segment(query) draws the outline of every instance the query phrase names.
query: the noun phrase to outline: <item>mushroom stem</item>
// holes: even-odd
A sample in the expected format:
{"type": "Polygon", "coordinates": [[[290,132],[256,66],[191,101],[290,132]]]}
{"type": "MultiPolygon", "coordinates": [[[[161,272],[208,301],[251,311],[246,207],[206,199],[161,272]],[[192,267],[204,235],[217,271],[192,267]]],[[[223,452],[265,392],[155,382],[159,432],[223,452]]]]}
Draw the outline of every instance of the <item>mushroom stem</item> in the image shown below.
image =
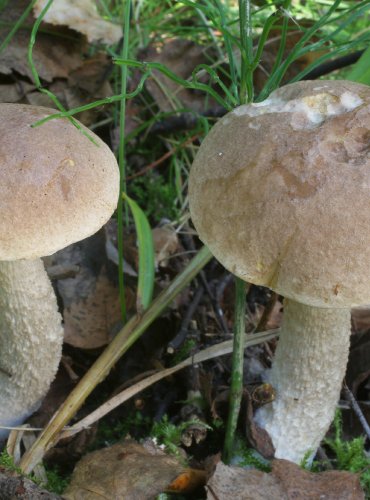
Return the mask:
{"type": "MultiPolygon", "coordinates": [[[[34,411],[38,408],[50,385],[56,373],[60,359],[63,336],[63,330],[61,324],[61,317],[58,311],[56,299],[52,286],[40,258],[36,260],[0,261],[0,426],[15,426],[20,424],[34,411]]],[[[8,431],[0,429],[0,437],[5,437],[8,431]]]]}
{"type": "Polygon", "coordinates": [[[256,415],[256,422],[268,431],[275,447],[275,456],[299,463],[308,452],[315,452],[329,427],[334,415],[339,396],[348,358],[350,331],[350,309],[319,308],[305,305],[288,299],[285,303],[283,322],[279,341],[269,379],[276,391],[276,398],[272,403],[261,408],[256,415]]]}

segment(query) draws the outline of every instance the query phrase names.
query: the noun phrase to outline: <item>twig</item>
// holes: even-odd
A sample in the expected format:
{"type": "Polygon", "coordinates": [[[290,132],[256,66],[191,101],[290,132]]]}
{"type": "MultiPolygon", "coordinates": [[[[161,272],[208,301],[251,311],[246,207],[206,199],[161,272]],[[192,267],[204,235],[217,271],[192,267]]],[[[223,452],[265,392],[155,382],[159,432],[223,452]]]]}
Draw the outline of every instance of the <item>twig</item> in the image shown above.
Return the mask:
{"type": "MultiPolygon", "coordinates": [[[[227,333],[228,329],[227,326],[222,309],[213,294],[208,283],[204,269],[199,274],[200,280],[210,300],[212,308],[214,312],[216,321],[217,321],[218,325],[223,333],[227,333]]],[[[190,231],[184,234],[184,246],[188,249],[195,251],[195,245],[193,239],[190,235],[190,231]]]]}
{"type": "Polygon", "coordinates": [[[202,286],[197,289],[191,302],[185,314],[179,331],[175,337],[168,343],[167,352],[172,355],[183,343],[188,333],[188,328],[191,320],[204,294],[204,289],[202,286]]]}
{"type": "Polygon", "coordinates": [[[189,144],[195,141],[199,136],[199,134],[195,134],[175,147],[172,148],[158,159],[154,161],[139,171],[125,178],[127,182],[127,180],[131,180],[145,174],[150,170],[156,167],[161,164],[166,160],[173,155],[179,150],[185,147],[189,144]]]}
{"type": "Polygon", "coordinates": [[[348,387],[345,381],[343,384],[343,393],[346,400],[349,401],[363,428],[368,438],[369,440],[370,438],[370,427],[360,407],[353,394],[348,387]]]}
{"type": "Polygon", "coordinates": [[[46,271],[50,280],[61,280],[69,278],[73,278],[79,273],[80,267],[76,265],[70,264],[56,264],[46,268],[46,271]]]}
{"type": "Polygon", "coordinates": [[[272,291],[271,296],[271,297],[267,305],[264,310],[259,322],[255,329],[256,332],[264,331],[266,328],[267,323],[273,310],[278,298],[278,294],[272,291]]]}
{"type": "MultiPolygon", "coordinates": [[[[124,390],[106,402],[100,407],[78,422],[64,431],[57,440],[71,436],[81,431],[82,429],[90,426],[117,407],[126,401],[157,382],[165,378],[170,376],[186,367],[225,355],[230,354],[233,350],[233,340],[228,340],[205,349],[193,355],[173,367],[164,369],[142,380],[136,384],[124,390]]],[[[268,332],[262,332],[254,334],[244,335],[244,348],[268,341],[279,335],[279,330],[272,330],[268,332]]]]}

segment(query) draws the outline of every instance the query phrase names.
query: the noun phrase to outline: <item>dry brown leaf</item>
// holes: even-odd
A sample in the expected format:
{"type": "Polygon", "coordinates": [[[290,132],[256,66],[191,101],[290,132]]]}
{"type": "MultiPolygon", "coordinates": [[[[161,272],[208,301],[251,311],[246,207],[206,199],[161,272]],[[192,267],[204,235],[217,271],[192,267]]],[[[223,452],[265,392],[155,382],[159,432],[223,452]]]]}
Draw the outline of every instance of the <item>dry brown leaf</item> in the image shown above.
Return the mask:
{"type": "Polygon", "coordinates": [[[354,333],[363,333],[370,329],[370,306],[365,306],[364,307],[360,307],[354,308],[351,312],[351,316],[354,333]]]}
{"type": "Polygon", "coordinates": [[[228,500],[232,499],[255,500],[273,500],[271,499],[288,500],[282,487],[273,475],[265,473],[261,471],[243,469],[239,467],[231,467],[219,462],[213,475],[207,484],[207,500],[228,500]]]}
{"type": "Polygon", "coordinates": [[[317,500],[321,499],[330,500],[364,500],[365,496],[361,488],[358,475],[342,471],[328,471],[320,473],[312,473],[304,470],[295,464],[285,460],[273,460],[272,465],[272,473],[266,473],[254,469],[248,470],[238,467],[229,467],[219,462],[213,475],[207,483],[207,499],[229,500],[231,497],[246,500],[317,500]]]}
{"type": "Polygon", "coordinates": [[[155,253],[155,263],[156,267],[161,266],[167,266],[169,257],[178,251],[179,247],[179,240],[176,232],[172,226],[168,225],[164,225],[153,229],[152,232],[153,241],[155,253]]]}
{"type": "Polygon", "coordinates": [[[252,400],[253,399],[246,388],[243,392],[243,400],[245,401],[246,409],[246,416],[245,423],[246,435],[250,443],[263,457],[267,458],[271,458],[274,456],[275,450],[271,439],[267,431],[256,424],[254,418],[253,419],[254,414],[252,400]]]}
{"type": "Polygon", "coordinates": [[[84,60],[81,65],[69,73],[69,84],[72,86],[76,86],[83,90],[87,91],[91,95],[95,97],[104,97],[112,93],[110,86],[101,90],[101,87],[106,84],[112,68],[112,62],[110,57],[104,52],[99,52],[84,60]]]}
{"type": "Polygon", "coordinates": [[[166,488],[166,492],[171,493],[178,493],[186,494],[191,492],[200,487],[205,485],[206,481],[206,472],[202,470],[194,469],[188,469],[182,473],[166,488]]]}
{"type": "Polygon", "coordinates": [[[63,496],[67,500],[100,500],[104,499],[109,500],[152,500],[157,495],[164,491],[168,485],[182,473],[184,468],[176,459],[165,454],[160,450],[155,450],[151,447],[145,447],[132,440],[126,440],[125,442],[116,444],[110,447],[90,453],[79,462],[74,470],[70,484],[63,496]]]}
{"type": "MultiPolygon", "coordinates": [[[[113,44],[119,41],[122,36],[122,27],[106,20],[102,19],[97,10],[96,3],[92,0],[54,0],[54,1],[44,17],[44,21],[51,24],[56,25],[66,26],[85,35],[89,42],[93,42],[102,41],[108,44],[113,44]]],[[[47,0],[38,0],[34,7],[34,12],[35,16],[39,16],[43,8],[46,6],[47,0]]]]}
{"type": "MultiPolygon", "coordinates": [[[[63,311],[65,335],[64,339],[67,343],[76,347],[87,349],[97,348],[107,344],[112,338],[113,331],[121,319],[118,286],[107,272],[108,266],[105,250],[105,231],[103,229],[89,238],[69,246],[53,255],[53,264],[78,266],[79,271],[76,277],[59,280],[57,284],[58,291],[63,301],[63,311]]],[[[126,286],[126,299],[128,311],[133,308],[135,301],[135,293],[126,286]]]]}
{"type": "Polygon", "coordinates": [[[6,84],[0,85],[0,102],[5,103],[15,103],[19,101],[29,92],[35,88],[34,85],[24,82],[18,82],[10,84],[6,84]]]}
{"type": "MultiPolygon", "coordinates": [[[[118,287],[108,278],[104,267],[97,278],[95,285],[91,293],[85,298],[77,302],[72,303],[69,307],[65,308],[63,314],[65,327],[64,340],[67,343],[76,347],[87,349],[98,348],[110,342],[112,338],[112,330],[117,323],[121,320],[121,316],[118,287]]],[[[130,301],[127,292],[125,297],[130,301]]],[[[135,299],[132,296],[131,306],[135,299]]]]}
{"type": "MultiPolygon", "coordinates": [[[[76,37],[75,41],[69,36],[63,36],[63,32],[58,32],[58,36],[41,32],[39,32],[36,41],[33,52],[33,57],[35,65],[41,79],[50,82],[55,78],[67,78],[70,71],[81,65],[83,48],[81,41],[81,37],[76,37]]],[[[0,54],[0,74],[9,75],[14,71],[33,80],[31,69],[28,62],[28,48],[30,37],[30,31],[27,29],[20,29],[12,38],[9,44],[0,54]]],[[[27,0],[13,0],[0,12],[0,39],[2,39],[9,33],[9,24],[17,20],[29,3],[27,0]]],[[[24,27],[30,28],[34,22],[34,18],[30,16],[25,22],[24,27]]]]}
{"type": "Polygon", "coordinates": [[[0,499],[35,500],[57,500],[62,498],[60,496],[42,489],[32,481],[24,476],[18,475],[2,467],[0,469],[0,499]]]}

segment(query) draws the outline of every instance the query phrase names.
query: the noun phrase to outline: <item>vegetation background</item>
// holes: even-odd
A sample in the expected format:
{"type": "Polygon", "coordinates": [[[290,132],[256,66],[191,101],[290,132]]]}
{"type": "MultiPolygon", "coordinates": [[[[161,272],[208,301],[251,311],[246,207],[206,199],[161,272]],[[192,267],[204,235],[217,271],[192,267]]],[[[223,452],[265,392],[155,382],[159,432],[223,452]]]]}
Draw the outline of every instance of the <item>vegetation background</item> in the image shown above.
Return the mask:
{"type": "MultiPolygon", "coordinates": [[[[73,18],[62,26],[44,22],[54,7],[66,13],[72,6],[67,0],[38,2],[0,1],[0,102],[23,102],[56,108],[56,116],[76,117],[106,140],[117,154],[121,172],[121,192],[116,217],[100,234],[59,254],[47,265],[80,266],[82,272],[67,279],[58,277],[55,281],[63,311],[66,330],[65,354],[58,378],[34,422],[45,429],[24,456],[18,467],[29,473],[51,445],[59,440],[62,427],[72,422],[74,431],[81,429],[81,419],[91,414],[88,430],[62,441],[44,459],[57,492],[61,493],[77,460],[89,450],[111,445],[129,435],[137,439],[151,436],[191,470],[202,470],[206,459],[223,449],[226,433],[226,454],[265,469],[269,466],[233,438],[239,412],[239,400],[228,410],[226,394],[233,377],[249,385],[259,382],[260,371],[270,364],[282,306],[276,295],[259,287],[240,288],[235,297],[233,281],[197,239],[189,218],[187,199],[187,181],[191,164],[200,142],[218,118],[241,103],[262,101],[278,86],[305,78],[347,78],[370,85],[370,1],[283,0],[279,1],[186,0],[157,2],[153,0],[83,2],[80,24],[73,18]],[[239,366],[220,354],[230,353],[235,312],[244,318],[240,328],[255,335],[239,366]],[[90,15],[107,23],[104,37],[96,39],[82,30],[90,15]],[[106,401],[119,393],[119,407],[107,410],[106,401]],[[89,320],[80,321],[78,312],[87,307],[89,320]],[[237,296],[247,297],[246,313],[243,301],[235,302],[237,296]],[[109,377],[95,389],[110,369],[109,377]],[[33,8],[40,7],[36,18],[33,8]]],[[[353,412],[343,398],[343,423],[337,418],[333,434],[321,450],[321,461],[313,466],[319,470],[336,467],[362,473],[362,483],[370,496],[370,472],[362,426],[353,419],[353,412]]],[[[347,383],[361,404],[361,415],[369,416],[368,358],[370,314],[362,313],[354,318],[354,338],[347,383]]],[[[204,476],[196,476],[197,494],[201,499],[204,476]]],[[[3,463],[9,466],[9,453],[3,454],[3,463]]],[[[160,477],[154,478],[162,492],[160,477]]]]}

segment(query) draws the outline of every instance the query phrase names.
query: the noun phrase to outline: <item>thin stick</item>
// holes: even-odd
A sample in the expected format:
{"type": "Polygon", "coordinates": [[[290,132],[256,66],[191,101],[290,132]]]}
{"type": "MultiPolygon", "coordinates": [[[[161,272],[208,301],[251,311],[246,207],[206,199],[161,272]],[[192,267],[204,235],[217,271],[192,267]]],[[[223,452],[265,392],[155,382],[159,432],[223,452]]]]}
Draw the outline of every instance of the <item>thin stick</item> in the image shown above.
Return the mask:
{"type": "Polygon", "coordinates": [[[172,282],[166,289],[162,291],[146,310],[140,315],[136,315],[127,322],[111,343],[92,366],[60,407],[47,426],[32,446],[21,459],[20,466],[24,473],[30,473],[37,464],[41,462],[46,451],[51,448],[58,439],[59,434],[63,428],[71,419],[83,404],[86,399],[98,384],[106,377],[113,366],[120,358],[137,340],[149,326],[210,260],[212,256],[207,247],[203,247],[187,266],[172,282]]]}
{"type": "Polygon", "coordinates": [[[370,438],[370,427],[359,405],[350,389],[348,387],[346,383],[344,381],[343,386],[343,390],[345,398],[349,401],[363,428],[368,438],[369,440],[370,438]]]}
{"type": "MultiPolygon", "coordinates": [[[[71,436],[90,426],[126,401],[152,385],[162,379],[172,375],[186,367],[225,355],[230,354],[233,350],[233,341],[229,340],[212,346],[197,353],[171,368],[164,369],[147,377],[136,384],[124,390],[106,402],[97,409],[71,427],[68,428],[61,434],[60,439],[66,438],[71,436]]],[[[243,350],[248,347],[271,340],[278,335],[279,330],[272,330],[268,331],[243,336],[243,350]]]]}
{"type": "Polygon", "coordinates": [[[235,278],[235,288],[236,292],[235,305],[234,333],[233,340],[232,373],[229,402],[229,411],[226,430],[223,459],[225,463],[229,463],[232,456],[234,437],[237,426],[243,389],[244,342],[245,332],[245,306],[246,288],[247,284],[239,278],[235,278]]]}
{"type": "Polygon", "coordinates": [[[138,177],[146,174],[150,170],[156,167],[161,164],[167,159],[183,148],[195,141],[199,136],[199,134],[197,134],[187,139],[178,145],[172,148],[163,155],[158,159],[154,161],[139,171],[125,178],[125,180],[131,180],[138,177]]]}

